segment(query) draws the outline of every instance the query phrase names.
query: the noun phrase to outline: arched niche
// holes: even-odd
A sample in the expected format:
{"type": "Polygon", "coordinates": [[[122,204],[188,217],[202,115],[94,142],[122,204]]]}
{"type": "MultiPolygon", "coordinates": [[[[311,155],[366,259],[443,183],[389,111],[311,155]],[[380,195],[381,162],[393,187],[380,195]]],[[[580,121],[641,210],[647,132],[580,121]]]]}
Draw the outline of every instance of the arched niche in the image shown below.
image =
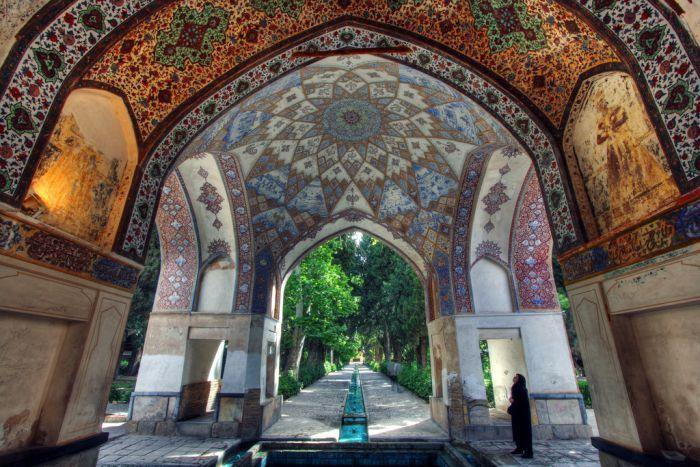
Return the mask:
{"type": "Polygon", "coordinates": [[[586,230],[590,239],[637,221],[666,206],[680,196],[679,190],[675,182],[666,156],[633,79],[627,73],[612,72],[594,76],[583,83],[575,100],[564,134],[563,146],[586,230]]]}
{"type": "Polygon", "coordinates": [[[46,148],[41,158],[22,206],[23,210],[38,220],[104,248],[111,248],[131,184],[138,157],[137,143],[129,113],[121,98],[106,91],[84,88],[72,92],[67,99],[46,148]]]}
{"type": "Polygon", "coordinates": [[[474,299],[475,312],[478,314],[501,313],[509,313],[514,311],[513,300],[511,294],[511,282],[508,270],[494,260],[487,258],[483,258],[478,260],[471,270],[474,299]]]}
{"type": "Polygon", "coordinates": [[[197,298],[196,311],[200,312],[219,313],[227,313],[231,311],[235,289],[235,270],[233,258],[225,254],[219,254],[210,258],[200,269],[200,277],[197,294],[197,298]]]}
{"type": "Polygon", "coordinates": [[[503,147],[492,150],[485,158],[484,166],[473,203],[470,226],[468,251],[470,268],[466,284],[471,287],[474,298],[474,309],[475,313],[494,312],[559,310],[552,268],[553,238],[537,173],[530,159],[520,150],[514,147],[503,147]]]}

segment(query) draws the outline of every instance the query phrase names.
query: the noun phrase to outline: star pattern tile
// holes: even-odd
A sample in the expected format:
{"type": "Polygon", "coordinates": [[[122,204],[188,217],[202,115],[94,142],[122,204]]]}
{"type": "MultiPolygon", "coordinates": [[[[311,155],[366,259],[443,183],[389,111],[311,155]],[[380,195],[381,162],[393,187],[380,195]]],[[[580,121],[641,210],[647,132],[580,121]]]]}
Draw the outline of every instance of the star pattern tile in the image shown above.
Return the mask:
{"type": "Polygon", "coordinates": [[[269,246],[274,255],[283,252],[286,243],[313,228],[330,216],[351,209],[362,211],[407,236],[429,260],[436,250],[447,251],[462,168],[472,149],[491,143],[510,143],[506,131],[475,104],[442,83],[406,66],[376,57],[349,56],[322,60],[287,76],[268,89],[253,95],[208,128],[193,144],[194,150],[223,151],[237,154],[243,168],[256,238],[263,239],[257,247],[269,246]]]}

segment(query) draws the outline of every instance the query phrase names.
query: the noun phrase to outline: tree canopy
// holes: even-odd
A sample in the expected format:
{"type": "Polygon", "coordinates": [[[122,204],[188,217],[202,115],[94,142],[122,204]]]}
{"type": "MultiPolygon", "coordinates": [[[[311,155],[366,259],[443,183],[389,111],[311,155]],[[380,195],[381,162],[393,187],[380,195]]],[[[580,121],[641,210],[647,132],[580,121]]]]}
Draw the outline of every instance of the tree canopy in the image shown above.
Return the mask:
{"type": "Polygon", "coordinates": [[[299,345],[299,340],[293,337],[294,328],[300,328],[308,341],[306,359],[314,358],[308,354],[321,347],[324,351],[331,350],[343,362],[354,356],[362,349],[369,358],[393,357],[394,361],[407,359],[426,364],[427,340],[424,307],[424,295],[421,283],[411,267],[402,257],[379,241],[367,235],[360,236],[342,235],[319,246],[306,257],[292,274],[285,288],[284,309],[283,357],[288,356],[294,345],[299,345]]]}

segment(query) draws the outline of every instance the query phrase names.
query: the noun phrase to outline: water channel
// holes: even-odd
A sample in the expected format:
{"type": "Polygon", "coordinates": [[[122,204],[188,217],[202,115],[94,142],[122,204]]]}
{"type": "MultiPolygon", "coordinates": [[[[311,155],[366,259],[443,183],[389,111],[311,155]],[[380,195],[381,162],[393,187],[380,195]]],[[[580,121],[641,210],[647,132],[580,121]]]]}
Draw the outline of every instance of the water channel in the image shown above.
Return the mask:
{"type": "Polygon", "coordinates": [[[339,437],[339,442],[368,442],[367,414],[364,403],[364,398],[361,380],[359,372],[359,368],[356,364],[354,370],[345,403],[342,419],[339,437]]]}

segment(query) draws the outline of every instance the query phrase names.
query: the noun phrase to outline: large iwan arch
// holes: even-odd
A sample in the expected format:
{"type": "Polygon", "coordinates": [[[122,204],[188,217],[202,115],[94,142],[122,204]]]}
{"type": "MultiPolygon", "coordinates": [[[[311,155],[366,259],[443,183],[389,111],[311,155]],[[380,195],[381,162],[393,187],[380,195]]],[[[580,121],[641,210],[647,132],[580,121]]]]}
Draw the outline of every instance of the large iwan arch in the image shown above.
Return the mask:
{"type": "Polygon", "coordinates": [[[197,378],[222,366],[223,347],[206,340],[228,341],[228,379],[219,390],[217,430],[233,430],[243,407],[248,407],[239,435],[254,438],[274,417],[279,401],[262,382],[270,373],[260,354],[276,347],[282,283],[290,264],[328,235],[350,228],[364,229],[398,249],[421,271],[426,288],[434,373],[433,417],[456,439],[468,439],[475,426],[488,424],[482,376],[472,353],[486,339],[492,352],[522,352],[542,436],[585,432],[561,323],[551,259],[555,253],[564,273],[599,420],[601,460],[611,465],[675,450],[697,459],[700,434],[690,419],[700,417],[700,401],[685,398],[699,373],[686,363],[698,360],[698,157],[700,88],[695,7],[686,1],[638,0],[623,1],[475,0],[460,2],[367,1],[363,0],[278,2],[131,1],[94,4],[68,0],[19,7],[6,26],[0,104],[0,348],[7,350],[0,362],[0,455],[32,456],[35,448],[88,447],[101,442],[100,423],[127,313],[153,226],[161,233],[162,268],[143,364],[131,410],[133,426],[168,431],[181,410],[195,410],[181,401],[203,389],[197,378]],[[481,289],[492,273],[509,299],[490,303],[481,289]],[[520,351],[497,343],[500,339],[521,340],[520,351]],[[559,407],[568,417],[552,417],[548,407],[559,407]]]}

